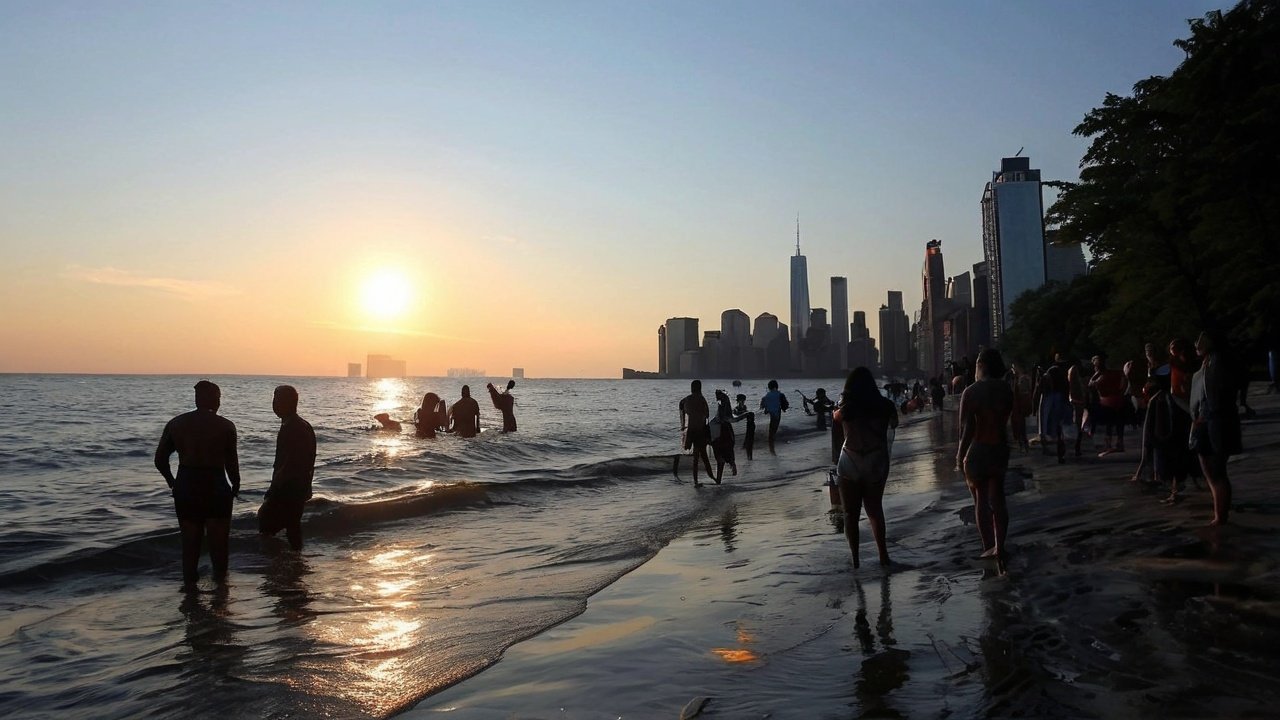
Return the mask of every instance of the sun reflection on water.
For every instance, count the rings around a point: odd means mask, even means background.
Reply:
[[[423,636],[429,627],[429,621],[421,606],[420,586],[431,581],[434,553],[426,553],[421,546],[382,546],[373,552],[358,552],[353,555],[348,577],[352,606],[351,611],[327,616],[313,628],[326,643],[349,651],[343,652],[339,683],[327,682],[324,690],[358,704],[371,714],[382,715],[400,708],[413,697],[422,679],[415,676],[416,659],[412,652],[426,643]]]

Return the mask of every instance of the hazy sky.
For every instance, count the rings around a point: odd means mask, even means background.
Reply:
[[[1085,144],[1069,132],[1108,92],[1127,93],[1137,79],[1170,72],[1183,56],[1170,42],[1186,35],[1186,20],[1223,5],[1209,2],[514,2],[300,3],[0,2],[0,371],[340,374],[371,351],[401,356],[415,376],[467,365],[500,376],[521,365],[533,376],[617,377],[621,366],[657,369],[656,328],[669,316],[694,316],[712,330],[728,307],[788,318],[788,272],[798,212],[814,307],[830,307],[829,276],[847,275],[852,310],[867,310],[874,336],[887,289],[904,289],[908,307],[918,307],[924,242],[940,238],[950,275],[981,261],[979,194],[1001,158],[1023,149],[1047,179],[1075,179]],[[360,301],[363,283],[380,272],[399,273],[409,285],[407,305],[395,315],[396,283],[387,279],[382,318]]]

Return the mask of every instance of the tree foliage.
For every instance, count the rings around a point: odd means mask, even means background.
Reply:
[[[1245,0],[1226,13],[1216,11],[1190,23],[1190,37],[1174,42],[1187,56],[1169,77],[1151,77],[1136,84],[1131,96],[1106,95],[1102,105],[1089,112],[1074,133],[1092,140],[1082,160],[1079,183],[1061,183],[1059,196],[1046,215],[1046,223],[1059,227],[1059,241],[1086,243],[1109,284],[1108,300],[1095,316],[1096,329],[1086,335],[1096,342],[1118,341],[1125,333],[1117,330],[1133,320],[1186,335],[1200,327],[1235,345],[1276,345],[1280,302],[1278,222],[1280,213],[1280,8],[1274,0]]]

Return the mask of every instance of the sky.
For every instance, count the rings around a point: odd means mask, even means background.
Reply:
[[[813,307],[830,307],[829,277],[847,276],[851,311],[866,310],[874,338],[887,289],[903,290],[907,308],[919,307],[924,243],[940,239],[949,276],[982,260],[979,198],[1001,158],[1022,151],[1047,179],[1075,180],[1086,142],[1071,131],[1109,93],[1127,94],[1140,78],[1172,72],[1184,55],[1171,42],[1188,34],[1186,22],[1224,4],[1182,0],[1154,2],[601,2],[11,2],[0,2],[0,372],[340,375],[371,352],[405,359],[410,375],[442,375],[451,367],[478,368],[500,377],[521,366],[530,377],[618,377],[622,367],[657,370],[657,328],[670,316],[691,316],[713,331],[726,308],[789,319],[789,270],[798,214]]]

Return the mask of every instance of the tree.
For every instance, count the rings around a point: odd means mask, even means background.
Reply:
[[[1081,163],[1080,182],[1059,184],[1060,195],[1047,214],[1046,223],[1058,226],[1060,240],[1088,244],[1098,267],[1113,282],[1111,302],[1096,315],[1099,329],[1122,325],[1135,308],[1142,308],[1141,321],[1157,327],[1178,328],[1193,324],[1214,333],[1223,344],[1276,346],[1280,300],[1278,223],[1280,219],[1280,177],[1275,170],[1280,159],[1280,10],[1274,0],[1245,0],[1226,13],[1215,11],[1190,23],[1191,37],[1174,43],[1188,55],[1170,77],[1151,77],[1136,84],[1132,96],[1106,95],[1102,106],[1089,112],[1074,133],[1093,139]]]

